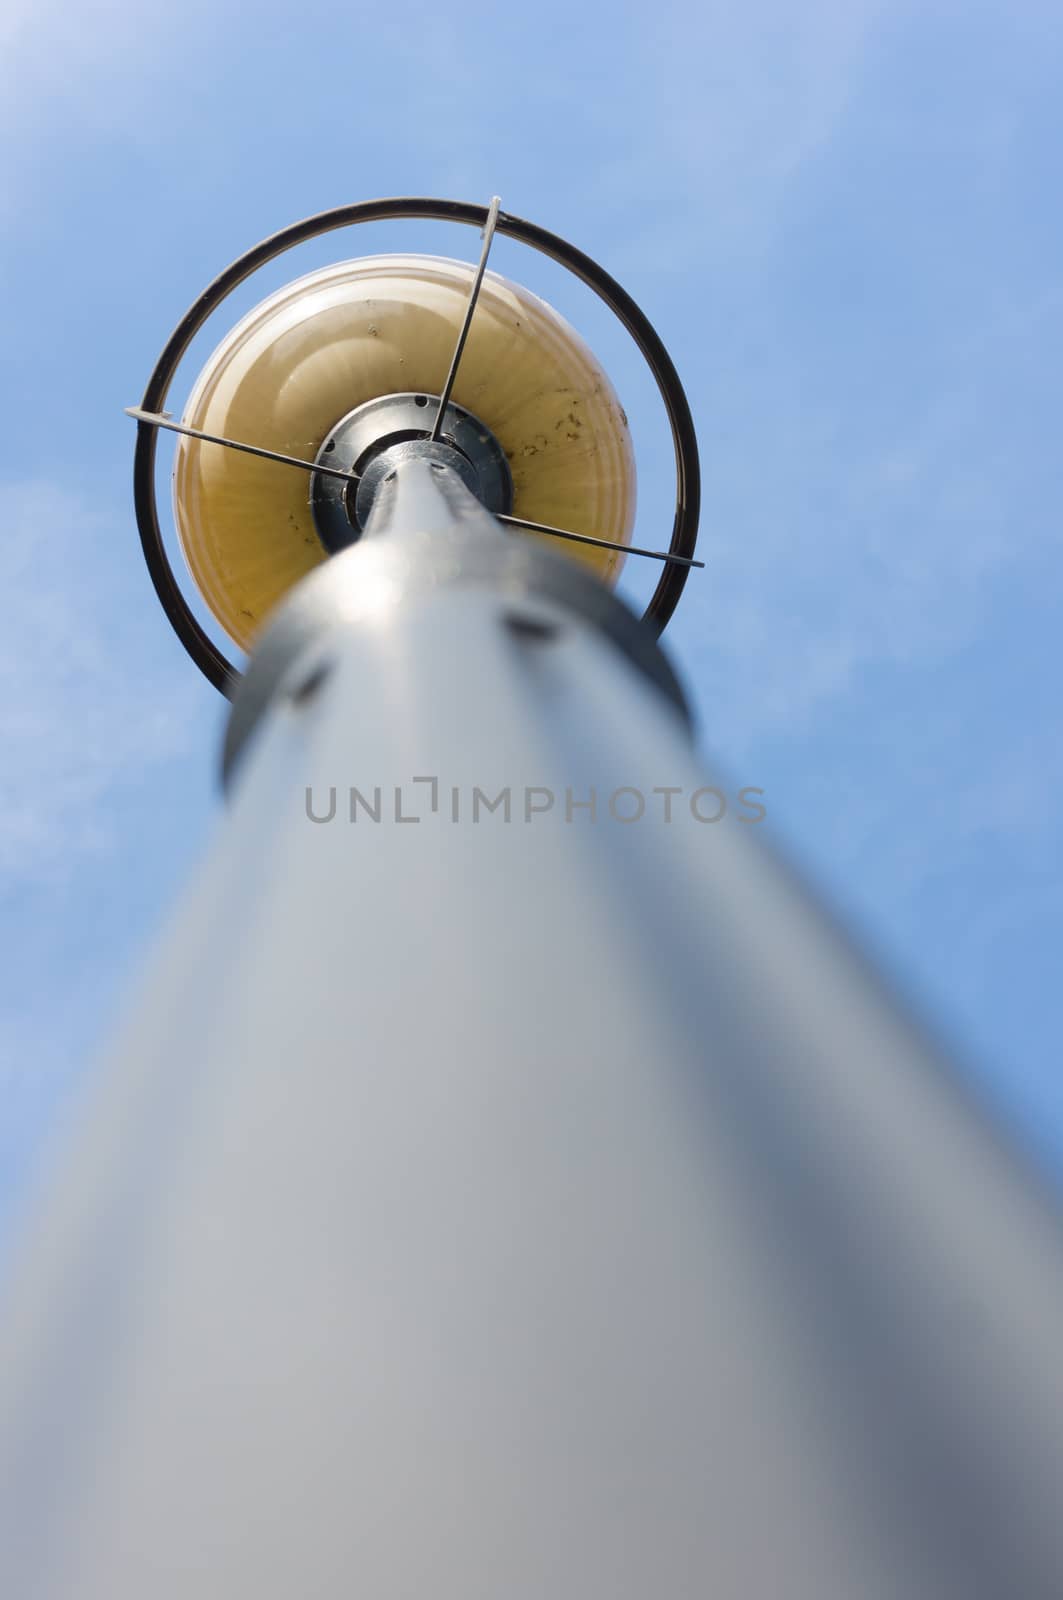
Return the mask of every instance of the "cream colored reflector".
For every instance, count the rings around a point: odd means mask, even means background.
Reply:
[[[247,314],[209,359],[190,398],[184,421],[198,429],[312,460],[334,426],[358,404],[393,392],[441,392],[470,292],[474,269],[465,263],[423,255],[365,257],[319,270],[288,285]],[[509,458],[514,484],[513,515],[624,543],[630,542],[635,510],[635,471],[626,418],[608,379],[579,335],[541,299],[491,272],[484,280],[452,397],[491,428]],[[325,558],[309,509],[309,473],[182,436],[175,457],[175,511],[180,540],[191,574],[211,611],[237,644],[246,649],[267,614],[298,579]],[[516,530],[511,536],[536,538],[614,582],[623,556]]]

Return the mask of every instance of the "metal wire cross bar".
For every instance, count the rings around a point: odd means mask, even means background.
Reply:
[[[508,514],[495,513],[497,520],[504,524],[589,545],[612,549],[631,555],[637,555],[664,562],[695,568],[704,568],[705,563],[699,560],[678,555],[665,551],[656,551],[624,544],[588,535],[576,533]]]
[[[483,242],[480,258],[472,286],[463,322],[458,337],[430,436],[433,441],[438,441],[441,436],[445,414],[450,398],[478,299],[492,242],[499,217],[500,197],[495,195],[491,200],[482,236]]]
[[[166,413],[156,413],[133,407],[125,408],[125,413],[136,420],[201,441],[207,442],[269,460],[350,482],[360,482],[359,474],[294,457],[261,447],[215,435],[175,421]]]
[[[143,423],[278,463],[352,483],[361,482],[360,474],[321,464],[206,432],[172,419],[168,414],[152,412],[136,407],[125,408],[125,414]],[[688,567],[705,567],[703,562],[670,553],[650,550],[571,531],[506,514],[497,513],[497,520],[514,527],[519,527],[550,536]]]

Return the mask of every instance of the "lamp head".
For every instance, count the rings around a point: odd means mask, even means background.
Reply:
[[[199,430],[347,470],[364,481],[397,445],[429,434],[469,298],[474,269],[456,260],[393,254],[347,261],[300,278],[252,309],[207,361],[186,407],[185,420]],[[623,544],[630,541],[635,513],[635,468],[625,413],[605,373],[579,335],[540,298],[499,276],[484,276],[440,442],[487,508]],[[357,539],[364,525],[367,493],[358,486],[309,475],[196,438],[181,437],[174,468],[175,514],[183,551],[193,579],[225,632],[245,651],[269,612],[295,583],[333,550]],[[563,547],[608,583],[616,582],[623,554],[583,543]]]

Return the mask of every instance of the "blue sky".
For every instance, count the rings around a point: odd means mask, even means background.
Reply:
[[[0,475],[0,941],[0,1239],[219,811],[215,768],[224,708],[172,639],[141,565],[129,494],[134,404],[166,334],[205,282],[254,240],[313,210],[379,194],[417,193],[488,199],[574,238],[625,283],[674,349],[703,448],[705,572],[694,579],[668,639],[699,712],[702,745],[739,781],[766,788],[771,835],[788,845],[943,1030],[1025,1140],[1063,1172],[1060,975],[1063,929],[1061,542],[1060,366],[1063,355],[1063,11],[1054,4],[790,4],[454,8],[189,5],[173,8],[12,0],[0,25],[0,268],[6,305]],[[640,459],[640,543],[660,542],[670,521],[667,443],[659,408],[633,349],[580,288],[501,240],[493,264],[553,299],[599,350],[631,415]],[[475,255],[472,230],[383,230],[334,238],[270,271],[196,347],[201,359],[230,319],[279,282],[330,258],[395,247]]]

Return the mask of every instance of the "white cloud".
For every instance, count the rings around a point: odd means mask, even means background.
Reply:
[[[0,9],[0,218],[17,226],[22,209],[45,213],[52,199],[51,186],[42,190],[41,152],[50,145],[67,171],[84,159],[84,142],[117,137],[139,146],[164,137],[155,114],[159,80],[195,39],[203,52],[210,50],[214,13],[202,0],[184,0],[180,6],[148,8],[123,0],[8,0]]]
[[[150,670],[149,630],[165,627],[145,582],[130,582],[131,566],[114,558],[119,539],[136,551],[131,515],[116,527],[71,492],[47,481],[0,485],[0,592],[4,597],[5,622],[0,637],[0,868],[7,882],[63,877],[81,856],[118,846],[118,824],[109,817],[109,800],[143,770],[190,749],[198,733],[190,712],[197,687],[192,673],[171,682]]]

